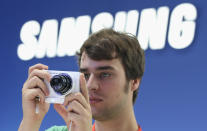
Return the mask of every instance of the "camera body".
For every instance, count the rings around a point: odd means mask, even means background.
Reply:
[[[79,80],[80,74],[79,72],[65,71],[48,70],[44,70],[47,71],[51,76],[51,80],[49,81],[44,80],[45,83],[49,91],[49,96],[46,96],[45,102],[50,103],[56,103],[63,104],[64,102],[65,96],[71,93],[78,92],[80,92]]]

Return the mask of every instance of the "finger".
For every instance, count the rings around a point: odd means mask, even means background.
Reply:
[[[35,69],[43,70],[42,69],[48,70],[48,66],[47,66],[43,64],[40,63],[29,67],[28,71],[28,75]]]
[[[72,102],[71,101],[67,107],[67,111],[69,112],[73,112],[80,115],[86,114],[86,110],[85,109],[78,101],[74,100]]]
[[[35,76],[40,77],[38,78],[44,79],[48,81],[50,81],[50,77],[51,77],[49,73],[48,72],[44,70],[34,69],[30,74],[28,77],[28,79],[30,79]]]
[[[81,73],[80,78],[80,84],[81,92],[85,98],[87,102],[88,103],[89,103],[89,99],[88,90],[86,86],[86,81],[84,76],[83,73]]]
[[[35,76],[33,77],[29,80],[25,82],[27,83],[25,83],[23,88],[31,89],[34,88],[40,88],[42,91],[46,96],[49,95],[49,91],[46,85],[39,77]]]
[[[67,126],[69,127],[70,122],[72,122],[72,128],[74,124],[75,125],[87,123],[90,123],[91,126],[92,122],[92,116],[88,114],[89,115],[84,116],[84,117],[73,112],[68,112],[68,116],[69,124]]]
[[[39,98],[39,101],[42,103],[44,103],[45,99],[45,95],[44,94],[41,90],[42,89],[36,88],[32,88],[34,89],[27,89],[23,90],[22,94],[24,99],[25,98],[26,98],[30,100],[34,100],[35,102],[36,98]]]
[[[59,113],[61,117],[67,122],[67,114],[68,116],[67,112],[68,113],[64,106],[60,104],[54,104],[54,108],[58,113],[58,115]]]
[[[73,112],[68,112],[68,116],[69,122],[72,121],[74,123],[72,124],[79,122],[80,122],[80,118],[81,120],[80,115],[77,114]]]
[[[79,102],[84,108],[89,109],[89,105],[86,100],[84,96],[79,92],[75,93],[72,93],[66,96],[63,104],[65,105],[63,106],[66,106],[73,101],[74,101],[74,100]]]

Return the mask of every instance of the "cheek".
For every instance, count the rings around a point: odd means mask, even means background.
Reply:
[[[109,100],[120,99],[118,98],[122,95],[120,94],[124,92],[123,91],[121,84],[116,81],[107,81],[109,82],[105,82],[101,84],[101,88],[102,86],[101,91],[101,93],[102,91]]]
[[[116,91],[117,91],[117,90],[119,86],[117,80],[111,79],[110,80],[102,81],[100,83],[102,91],[103,89],[105,93],[105,91],[107,91],[112,93]]]

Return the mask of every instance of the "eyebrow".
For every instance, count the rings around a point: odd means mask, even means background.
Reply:
[[[104,70],[116,70],[111,66],[99,66],[101,67],[98,67],[95,69],[99,71]],[[86,68],[80,68],[80,72],[87,72],[89,70]]]

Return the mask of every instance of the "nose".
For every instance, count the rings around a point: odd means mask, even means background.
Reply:
[[[94,74],[91,74],[87,82],[87,88],[90,90],[96,90],[100,87],[99,86],[98,82]]]

